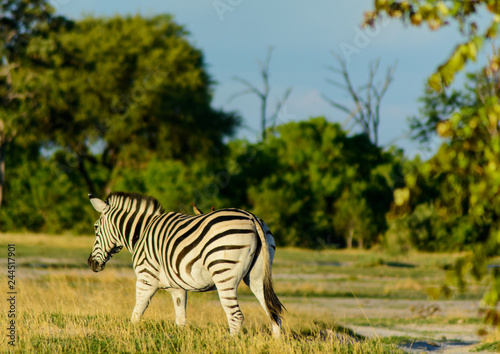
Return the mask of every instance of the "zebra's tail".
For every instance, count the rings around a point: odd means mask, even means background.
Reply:
[[[281,320],[283,312],[286,310],[285,308],[278,298],[274,291],[272,278],[271,267],[271,261],[269,251],[269,246],[264,232],[261,224],[257,217],[254,216],[254,222],[262,244],[262,252],[264,263],[264,269],[263,286],[265,303],[271,318],[277,325],[281,325]]]

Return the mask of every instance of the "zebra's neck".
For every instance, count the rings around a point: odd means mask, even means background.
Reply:
[[[112,215],[112,222],[116,229],[118,236],[118,242],[132,253],[138,241],[143,237],[145,228],[151,222],[153,218],[163,213],[161,206],[154,198],[131,193],[119,193],[113,193],[108,197],[109,203],[113,210]]]
[[[140,240],[144,237],[145,232],[144,232],[149,223],[161,214],[157,213],[149,213],[145,212],[141,213],[137,211],[130,211],[121,218],[123,220],[117,222],[116,225],[119,231],[119,241],[133,254],[136,246]]]

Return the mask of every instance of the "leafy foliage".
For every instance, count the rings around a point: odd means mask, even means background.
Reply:
[[[433,94],[429,92],[424,99],[423,119],[412,121],[416,137],[426,140],[433,128],[445,140],[436,155],[405,176],[406,187],[395,191],[395,204],[393,215],[400,215],[399,223],[406,219],[407,225],[413,219],[425,221],[419,229],[435,230],[424,235],[437,235],[446,230],[447,239],[454,243],[471,244],[472,253],[456,262],[451,283],[463,291],[470,276],[476,279],[489,278],[490,289],[484,296],[482,306],[487,307],[485,322],[496,325],[500,315],[496,309],[500,296],[500,272],[487,270],[488,260],[500,254],[499,200],[500,182],[499,162],[500,144],[500,55],[493,46],[493,54],[478,75],[468,81],[473,85],[460,92]],[[424,0],[408,1],[374,0],[374,10],[366,14],[365,23],[372,26],[378,16],[385,14],[416,26],[425,21],[431,29],[436,30],[452,21],[458,22],[460,31],[468,39],[456,47],[450,56],[428,79],[429,87],[435,91],[441,91],[450,85],[458,71],[462,70],[467,62],[475,59],[484,42],[497,37],[500,18],[500,5],[498,1],[481,0],[473,1],[445,1]],[[475,17],[480,11],[491,16],[491,22],[483,33],[479,33]],[[433,201],[425,208],[416,204]]]
[[[29,93],[25,92],[20,93],[13,89],[13,79],[12,71],[21,66],[28,71],[32,68],[26,60],[25,51],[31,37],[38,34],[43,26],[48,27],[56,27],[62,18],[52,16],[53,9],[46,0],[27,1],[19,0],[8,0],[0,3],[0,207],[3,201],[5,180],[5,163],[7,146],[17,135],[20,130],[19,123],[27,117],[27,112],[19,108],[20,104]],[[23,133],[20,140],[26,140],[27,135]]]
[[[247,196],[239,196],[240,205],[246,205],[258,215],[263,215],[280,244],[312,246],[327,242],[345,245],[347,232],[343,222],[350,222],[356,226],[356,238],[359,245],[369,246],[385,228],[385,214],[389,209],[392,198],[390,191],[394,183],[392,176],[398,160],[397,154],[386,153],[371,143],[366,135],[348,136],[338,124],[329,123],[323,118],[319,117],[304,122],[283,124],[276,129],[277,135],[270,137],[264,142],[242,149],[242,145],[236,145],[235,149],[241,151],[233,156],[239,167],[239,173],[235,173],[227,189],[221,191],[226,195],[238,190],[247,190]],[[350,206],[342,201],[353,201],[354,207]]]
[[[437,30],[453,21],[457,21],[461,33],[468,39],[464,42],[456,46],[449,58],[430,76],[428,83],[431,88],[437,91],[449,86],[454,79],[456,72],[463,70],[467,62],[476,60],[477,54],[482,47],[485,40],[495,39],[498,34],[498,25],[500,21],[500,5],[497,1],[485,0],[463,1],[459,0],[449,1],[423,0],[406,1],[392,0],[374,0],[374,10],[365,13],[365,24],[373,26],[377,18],[385,14],[392,18],[400,19],[405,23],[418,26],[425,22],[431,30]],[[491,16],[491,21],[487,28],[482,34],[478,34],[478,26],[475,16],[481,9]]]
[[[91,147],[99,143],[105,147],[100,162],[111,170],[118,165],[134,165],[155,155],[166,158],[179,158],[185,161],[196,156],[219,156],[224,148],[222,142],[223,137],[231,134],[239,121],[238,116],[211,108],[211,81],[205,70],[202,54],[187,41],[187,32],[180,26],[173,22],[170,16],[159,16],[149,19],[137,16],[126,18],[116,17],[109,19],[87,18],[46,33],[30,41],[27,52],[33,62],[38,63],[39,70],[34,74],[19,68],[15,73],[14,80],[17,91],[31,92],[22,109],[32,113],[24,126],[27,130],[36,131],[40,141],[52,148],[66,151],[75,162],[75,167],[81,174],[91,191],[99,190],[89,176],[87,163],[94,167],[97,163]]]
[[[7,164],[11,166],[9,176],[6,182],[6,195],[5,202],[0,211],[0,230],[4,231],[9,230],[22,231],[26,230],[59,233],[70,230],[78,234],[88,233],[88,225],[93,222],[94,216],[82,199],[76,196],[84,196],[87,191],[78,174],[70,174],[55,162],[39,156],[37,149],[27,150],[14,144],[9,144],[7,151]]]
[[[165,166],[188,169],[188,163],[196,161],[217,164],[227,151],[223,139],[232,134],[240,120],[236,114],[211,108],[212,81],[206,71],[202,53],[189,43],[187,30],[175,23],[169,15],[150,18],[134,17],[95,18],[89,17],[76,22],[49,16],[51,10],[48,6],[39,17],[30,17],[36,24],[22,43],[23,54],[16,65],[2,63],[1,70],[8,69],[8,87],[1,84],[4,77],[0,76],[0,92],[12,95],[8,105],[0,105],[0,131],[8,120],[10,132],[17,132],[14,147],[8,149],[13,169],[8,174],[17,180],[8,181],[1,229],[23,229],[57,231],[68,229],[81,230],[78,223],[66,221],[76,218],[86,205],[85,198],[75,203],[75,196],[83,197],[88,193],[105,194],[115,185],[120,186],[120,177],[146,168],[151,160],[157,160],[151,166],[164,168],[163,161],[175,161]],[[38,221],[27,221],[23,226],[16,213],[22,210],[21,203],[30,205],[30,212]],[[11,5],[9,14],[25,35],[29,27]],[[74,210],[66,216],[58,215],[48,201],[55,197],[60,198],[58,206]],[[24,164],[18,165],[13,157],[21,146],[36,152],[22,156]],[[40,193],[40,205],[34,205],[31,201],[30,188],[36,193]],[[159,188],[148,186],[148,190],[162,192]],[[191,201],[187,193],[181,201]],[[44,184],[36,187],[37,177]],[[29,175],[27,168],[37,171]],[[23,194],[21,184],[28,189]],[[159,187],[160,179],[152,184]],[[50,196],[51,189],[59,189]],[[134,183],[134,189],[142,189]]]
[[[220,196],[217,176],[210,170],[216,166],[199,160],[188,165],[180,160],[167,159],[162,159],[154,158],[145,168],[140,170],[132,169],[122,169],[118,175],[114,175],[112,189],[115,190],[135,191],[154,196],[160,201],[165,210],[170,211],[182,212],[188,214],[192,214],[191,203],[194,202],[203,210],[208,211],[213,206],[217,208],[227,207],[232,204]]]
[[[425,95],[419,100],[424,106],[419,109],[419,115],[411,117],[409,119],[410,130],[412,134],[412,139],[416,140],[422,143],[428,143],[436,134],[436,129],[438,124],[448,119],[452,114],[456,112],[461,108],[467,106],[472,106],[474,103],[474,88],[468,86],[466,90],[454,90],[451,92],[438,92],[431,90],[426,90]],[[469,76],[470,81],[474,80],[475,76]]]
[[[205,212],[211,208],[242,207],[262,216],[273,231],[279,244],[310,246],[322,245],[326,243],[363,247],[371,247],[386,229],[385,213],[389,210],[392,199],[391,189],[395,186],[395,173],[401,152],[385,152],[371,143],[366,135],[349,137],[338,125],[327,122],[324,118],[314,118],[308,121],[277,126],[277,136],[270,135],[266,141],[253,144],[243,141],[233,141],[228,146],[228,155],[220,161],[196,160],[188,163],[178,159],[156,157],[142,163],[141,168],[130,166],[116,168],[110,178],[103,165],[89,170],[92,179],[107,184],[109,189],[139,192],[156,196],[167,210],[191,213],[190,203],[195,202]],[[8,186],[9,194],[8,202],[2,210],[1,230],[23,229],[59,232],[66,229],[84,230],[80,225],[91,225],[86,216],[73,225],[71,221],[92,211],[88,206],[83,178],[77,171],[66,168],[64,157],[56,153],[44,159],[35,148],[34,161],[10,154],[18,163],[13,171],[15,178]],[[35,219],[25,218],[26,222],[22,227],[15,222],[28,214]],[[57,193],[51,193],[53,182],[58,184]],[[36,180],[44,185],[37,187]],[[21,184],[27,191],[22,193]],[[31,175],[28,170],[37,170]]]

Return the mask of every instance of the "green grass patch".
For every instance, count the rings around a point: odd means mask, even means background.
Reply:
[[[472,351],[477,352],[484,352],[484,351],[500,353],[500,341],[493,341],[495,342],[485,343],[480,345]]]

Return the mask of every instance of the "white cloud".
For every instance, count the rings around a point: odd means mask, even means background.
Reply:
[[[314,89],[307,92],[294,101],[294,106],[301,109],[307,109],[316,107],[319,105],[324,104],[324,101],[320,94],[318,90]]]

